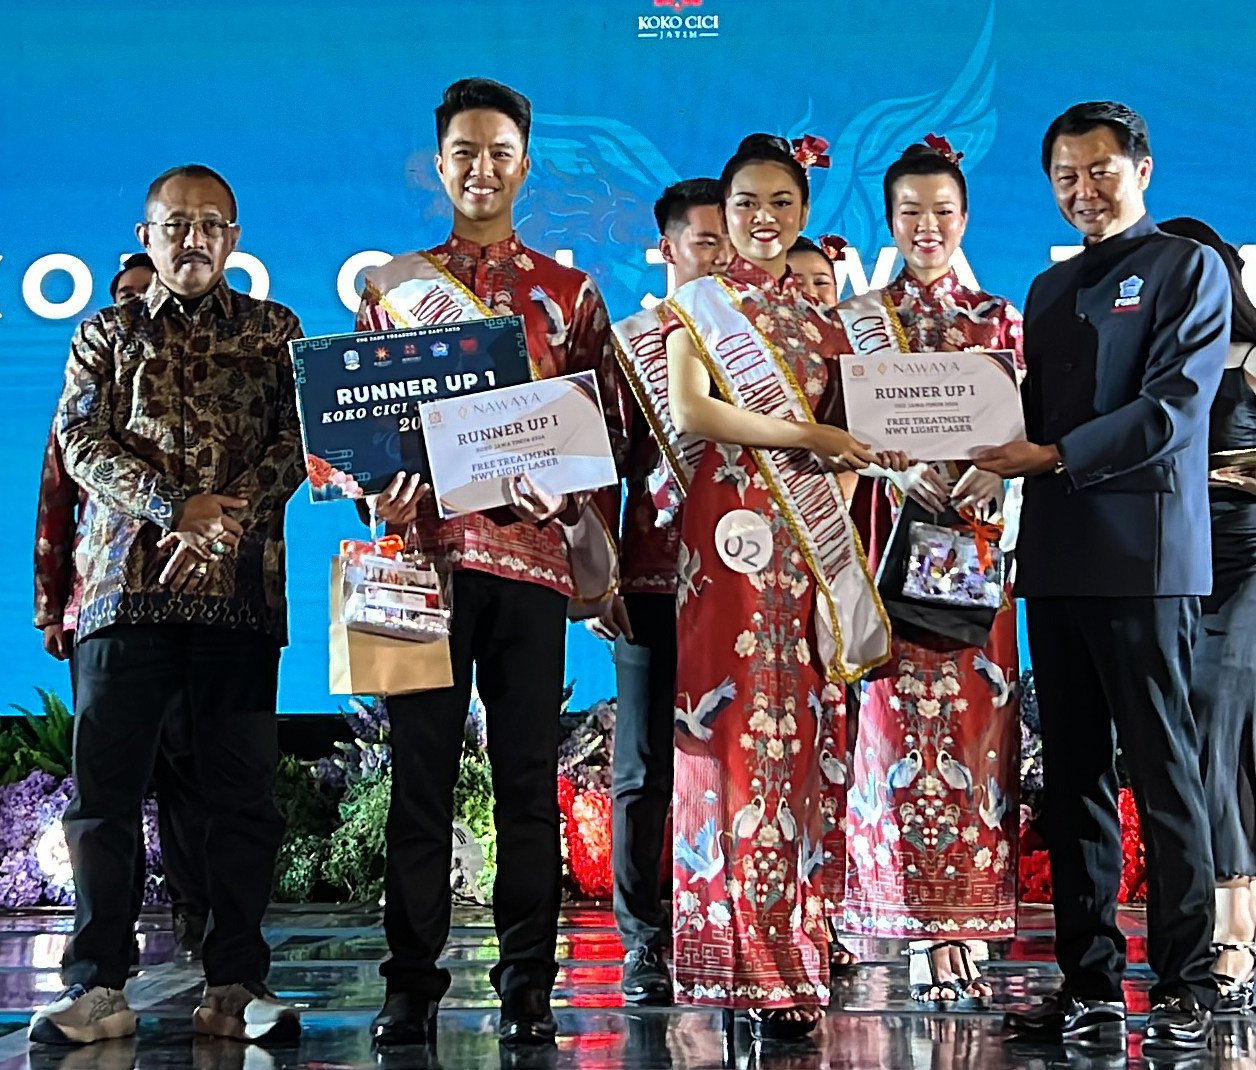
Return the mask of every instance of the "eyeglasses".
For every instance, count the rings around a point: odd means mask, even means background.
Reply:
[[[216,240],[225,236],[227,232],[235,228],[236,224],[219,219],[211,218],[199,220],[176,219],[161,221],[144,220],[144,225],[156,228],[169,239],[176,242],[184,241],[193,229],[208,240]]]

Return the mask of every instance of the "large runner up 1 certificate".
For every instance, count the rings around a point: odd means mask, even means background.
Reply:
[[[498,317],[369,333],[303,338],[290,343],[311,498],[314,502],[360,497],[383,490],[398,471],[430,475],[418,411],[422,402],[529,382],[531,373],[522,321],[520,317]]]
[[[874,451],[899,450],[920,461],[964,460],[987,448],[1025,438],[1025,424],[1011,351],[967,351],[953,352],[895,353],[880,352],[873,356],[842,356],[840,363],[848,429],[854,437],[869,444]]]
[[[597,381],[592,371],[567,376],[534,381],[522,386],[486,391],[477,395],[425,403],[420,410],[438,509],[443,517],[493,508],[511,503],[511,483],[524,475],[539,489],[557,496],[616,484],[618,477],[601,405]]]

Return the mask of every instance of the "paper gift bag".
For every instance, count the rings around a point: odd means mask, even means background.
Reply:
[[[331,566],[329,639],[330,681],[329,689],[332,694],[393,695],[417,692],[452,686],[453,679],[448,638],[425,642],[400,639],[349,629],[342,621],[343,587],[340,558],[334,557]]]

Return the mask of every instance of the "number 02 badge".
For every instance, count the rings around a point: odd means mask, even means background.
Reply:
[[[772,559],[772,535],[768,522],[757,513],[746,509],[738,509],[725,514],[718,522],[715,531],[715,541],[717,552],[725,564],[734,571],[743,574],[754,574],[764,569]]]

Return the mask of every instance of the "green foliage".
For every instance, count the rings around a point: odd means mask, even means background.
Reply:
[[[276,878],[274,886],[274,899],[279,902],[311,902],[315,897],[315,889],[320,888],[330,847],[328,839],[322,835],[299,834],[293,835],[289,834],[285,838],[276,861]]]
[[[303,762],[291,756],[282,756],[277,769],[275,785],[275,802],[285,821],[285,837],[276,860],[274,895],[279,902],[308,902],[314,898],[316,889],[324,895],[323,871],[329,851],[329,840],[339,820],[337,801],[314,777],[312,763]]]
[[[328,883],[346,889],[349,900],[377,902],[384,891],[385,828],[391,792],[391,776],[376,776],[357,781],[348,788],[339,809],[341,824],[332,834],[323,874]]]
[[[44,714],[40,716],[23,707],[11,703],[11,708],[24,716],[26,722],[0,734],[0,783],[10,783],[23,778],[36,768],[58,777],[68,776],[72,767],[73,716],[61,699],[52,692],[37,688]]]
[[[275,803],[286,821],[287,839],[305,835],[325,838],[331,835],[339,820],[337,801],[331,793],[323,789],[313,775],[312,763],[304,762],[292,756],[282,756],[277,767],[275,786]]]

